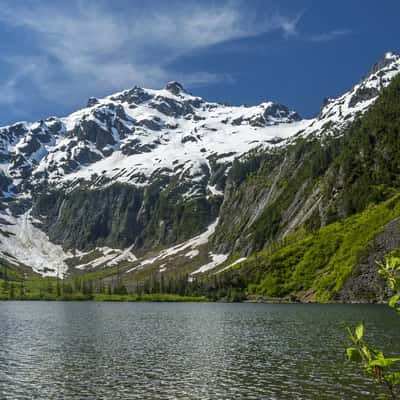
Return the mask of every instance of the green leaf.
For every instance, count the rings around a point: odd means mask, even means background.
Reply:
[[[361,340],[364,335],[364,325],[363,323],[359,323],[355,329],[355,334],[357,339],[360,340]]]
[[[396,284],[396,279],[392,277],[389,277],[388,280],[388,284],[391,289],[394,289]]]
[[[359,362],[359,363],[363,361],[363,358],[361,353],[359,350],[359,349],[352,347],[346,349],[346,352],[348,360],[354,362]]]
[[[353,343],[357,345],[357,340],[353,334],[352,328],[348,326],[346,326],[346,329],[348,333],[349,338]]]
[[[395,372],[393,373],[387,374],[385,375],[385,379],[393,385],[400,385],[400,372]]]
[[[387,368],[398,362],[400,362],[400,358],[381,358],[369,362],[367,366],[371,367],[377,366],[383,368]]]
[[[381,350],[377,349],[370,349],[370,353],[373,357],[375,359],[383,359],[385,358],[383,352]]]
[[[361,347],[361,354],[363,354],[365,359],[370,360],[378,358],[377,353],[375,353],[369,349],[366,345],[363,344]]]
[[[389,302],[389,306],[393,308],[395,308],[397,302],[400,301],[400,293],[397,294],[392,297],[391,298]]]

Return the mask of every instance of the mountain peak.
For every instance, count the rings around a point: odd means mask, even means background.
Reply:
[[[369,108],[381,94],[383,88],[387,87],[395,76],[400,73],[400,55],[393,52],[387,52],[378,62],[373,65],[368,75],[355,85],[348,91],[339,97],[325,98],[319,114],[315,122],[305,131],[304,135],[312,134],[316,132],[320,135],[324,133],[333,134],[341,134],[346,126],[357,117],[369,109]]]
[[[370,72],[370,75],[376,73],[381,70],[385,68],[394,62],[399,62],[400,60],[400,55],[394,52],[386,52],[382,58],[376,63],[373,66]]]
[[[400,55],[398,53],[392,52],[386,52],[384,56],[385,59],[394,60],[396,60],[400,58]]]
[[[165,89],[172,93],[172,94],[177,95],[185,91],[185,90],[182,84],[176,81],[171,81],[166,84]]]
[[[99,104],[99,100],[98,99],[94,97],[90,97],[87,102],[87,107],[92,107],[98,104]]]

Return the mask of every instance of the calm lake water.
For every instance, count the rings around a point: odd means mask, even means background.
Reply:
[[[400,353],[400,318],[385,306],[355,305],[313,305],[128,303],[60,302],[0,302],[0,399],[249,399],[375,399],[373,388],[355,366],[344,364],[344,349],[348,342],[343,327],[346,322],[362,320],[366,321],[368,336],[378,346]]]

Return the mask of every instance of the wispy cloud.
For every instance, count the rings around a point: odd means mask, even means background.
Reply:
[[[275,17],[286,38],[288,38],[292,36],[296,36],[298,35],[298,31],[297,26],[299,22],[303,15],[303,11],[292,18],[278,14]]]
[[[314,35],[309,35],[308,40],[315,42],[324,42],[334,40],[338,38],[350,35],[354,32],[348,29],[335,29],[337,30],[333,30],[326,32],[319,33]]]
[[[15,88],[15,83],[16,83],[15,79],[11,78],[0,84],[0,105],[4,106],[5,105],[13,105],[16,101],[17,96]]]
[[[296,35],[300,15],[292,18],[272,12],[261,17],[244,6],[242,2],[230,1],[211,3],[195,2],[180,2],[170,7],[162,2],[156,7],[132,7],[123,13],[112,10],[109,3],[90,0],[60,3],[42,2],[31,3],[29,9],[22,2],[10,1],[0,9],[0,22],[29,33],[37,46],[31,51],[9,57],[17,74],[2,85],[9,94],[2,97],[10,102],[16,102],[15,86],[19,78],[29,73],[32,82],[43,96],[66,102],[72,97],[100,94],[138,84],[153,87],[159,86],[171,79],[181,79],[185,85],[195,86],[233,78],[228,73],[220,74],[203,71],[184,73],[171,69],[172,62],[186,53],[237,39],[252,37],[274,31],[281,31],[285,37]],[[37,66],[25,72],[25,65]]]
[[[13,73],[7,79],[0,83],[0,105],[5,106],[10,106],[14,105],[17,101],[18,93],[18,82],[33,71],[34,65],[28,63],[23,65],[18,68],[15,68]],[[7,62],[7,59],[3,59],[2,62]]]

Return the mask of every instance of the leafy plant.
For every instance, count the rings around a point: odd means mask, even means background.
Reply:
[[[391,399],[398,399],[397,395],[400,388],[400,373],[399,369],[400,361],[400,357],[386,357],[381,350],[372,348],[365,342],[364,337],[365,328],[363,323],[359,323],[354,329],[347,327],[349,337],[354,346],[346,348],[346,354],[349,361],[361,364],[368,376],[372,377],[377,383],[386,387]],[[396,309],[400,314],[400,306],[398,306],[400,299],[400,258],[396,257],[391,257],[387,259],[385,264],[379,263],[379,274],[386,277],[390,288],[394,290],[396,294],[392,296],[389,302],[389,306]]]

